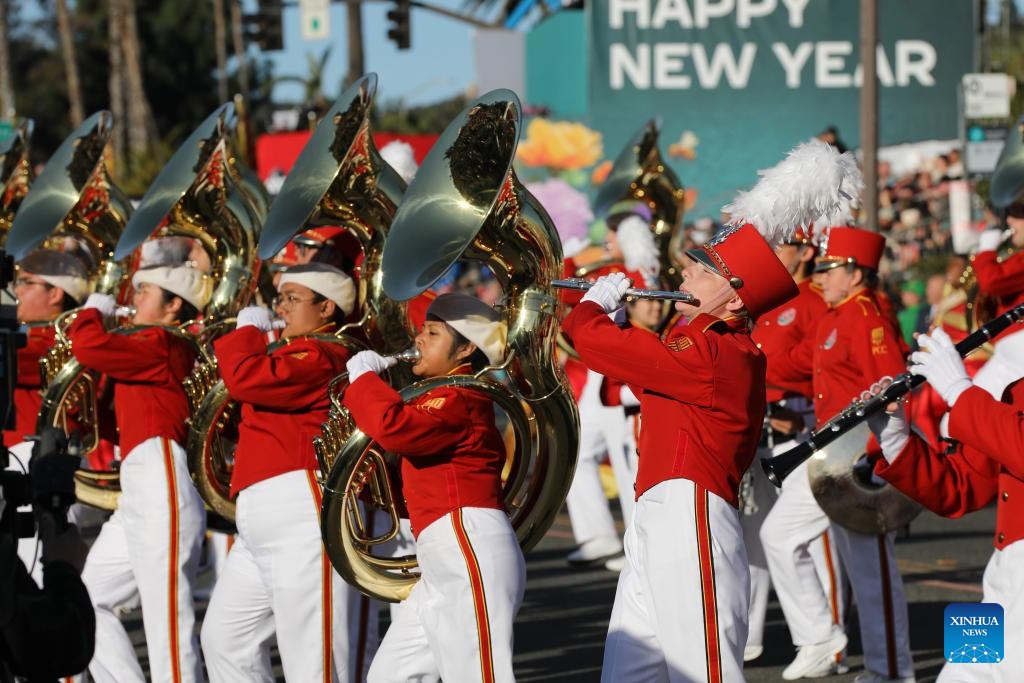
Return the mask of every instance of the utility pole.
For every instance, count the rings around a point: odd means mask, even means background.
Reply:
[[[861,87],[860,130],[864,185],[864,191],[862,203],[865,217],[864,228],[873,231],[878,231],[878,178],[877,161],[878,135],[878,87],[876,58],[878,27],[878,0],[861,0],[860,33],[860,49],[863,78]]]

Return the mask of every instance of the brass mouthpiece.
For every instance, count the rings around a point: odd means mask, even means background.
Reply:
[[[406,350],[392,355],[391,357],[401,362],[405,362],[414,363],[419,361],[422,355],[419,349],[414,346]]]

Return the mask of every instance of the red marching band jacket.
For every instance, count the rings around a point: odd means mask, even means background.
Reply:
[[[318,467],[312,439],[320,434],[322,423],[326,421],[330,405],[327,393],[328,383],[344,371],[350,352],[343,346],[306,337],[291,338],[269,353],[265,335],[253,325],[233,331],[215,340],[214,349],[223,380],[231,397],[242,404],[238,443],[231,485],[233,495],[258,482],[295,470],[314,470]],[[314,332],[329,333],[335,329],[330,323]]]
[[[703,313],[685,325],[673,329],[664,341],[639,328],[619,329],[596,303],[580,303],[562,324],[586,364],[595,371],[628,383],[640,400],[643,417],[639,442],[639,461],[635,492],[636,497],[665,480],[688,478],[736,507],[739,482],[755,456],[765,411],[765,357],[750,338],[747,319],[720,319]]]
[[[503,441],[494,423],[493,405],[489,397],[477,391],[450,387],[435,388],[406,404],[398,393],[374,373],[367,373],[354,381],[346,390],[343,401],[359,428],[387,449],[401,456],[402,491],[415,537],[443,515],[464,507],[504,509],[500,477],[506,454]],[[472,372],[468,364],[453,369],[451,374]]]
[[[981,388],[971,387],[960,396],[950,412],[949,431],[951,437],[961,442],[954,453],[947,456],[912,432],[907,446],[891,464],[880,458],[875,465],[875,472],[908,496],[939,515],[956,518],[997,501],[997,520],[994,544],[1000,550],[1024,537],[1024,381],[1018,381],[1007,390],[1005,404],[998,401]]]
[[[10,446],[26,440],[26,436],[36,434],[37,415],[42,404],[40,359],[45,356],[50,347],[54,344],[55,332],[52,325],[28,327],[26,346],[17,350],[17,380],[14,390],[15,426],[13,430],[5,430],[3,435],[6,445]]]
[[[757,346],[767,357],[766,385],[768,402],[773,403],[787,397],[798,396],[810,398],[813,394],[813,373],[810,367],[796,369],[785,374],[776,359],[790,349],[814,337],[818,323],[828,310],[828,306],[822,297],[820,288],[806,280],[798,285],[799,294],[793,299],[759,317],[752,332],[752,337]]]
[[[819,319],[814,335],[809,335],[805,342],[772,359],[774,376],[792,379],[804,377],[809,370],[813,372],[813,398],[817,422],[821,424],[837,414],[876,382],[886,376],[894,378],[907,370],[898,333],[891,322],[880,310],[872,294],[865,290],[851,296],[828,311]]]
[[[114,382],[114,401],[122,459],[127,457],[134,448],[150,438],[163,437],[184,445],[187,434],[186,420],[189,416],[189,407],[182,383],[193,370],[196,354],[190,343],[161,327],[148,327],[130,335],[117,334],[105,330],[100,312],[95,309],[83,309],[67,330],[74,356],[84,367],[103,373]]]
[[[1024,302],[1024,251],[1015,252],[1000,263],[997,251],[982,251],[974,256],[972,262],[980,291],[997,298],[997,314],[1001,314]],[[1006,336],[1020,330],[1016,326],[1012,326],[996,337],[996,339]]]

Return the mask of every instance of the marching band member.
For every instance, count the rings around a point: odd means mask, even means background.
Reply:
[[[630,282],[623,273],[601,277],[563,324],[586,365],[630,385],[640,398],[642,418],[635,509],[625,538],[626,564],[619,580],[606,643],[602,681],[742,681],[743,652],[747,634],[749,571],[736,505],[739,482],[755,455],[765,408],[765,358],[749,336],[750,321],[796,295],[792,278],[754,225],[728,226],[700,249],[690,251],[680,289],[697,297],[699,305],[678,304],[690,322],[672,330],[664,341],[641,329],[619,329],[606,315],[619,307]]]
[[[266,334],[271,328],[270,311],[256,306],[240,311],[236,330],[213,342],[222,377],[231,397],[243,405],[231,490],[237,497],[236,514],[237,534],[212,595],[202,630],[202,645],[211,681],[273,681],[269,646],[275,635],[286,679],[297,681],[361,681],[366,663],[356,645],[369,639],[350,626],[358,611],[359,595],[334,572],[322,545],[319,519],[322,493],[316,477],[318,466],[312,443],[328,413],[327,384],[343,371],[350,354],[343,346],[318,340],[308,335],[332,333],[355,306],[355,288],[350,277],[328,264],[313,263],[291,267],[280,277],[276,309],[287,324],[281,333],[286,342],[268,354]]]
[[[129,336],[106,331],[102,319],[116,314],[114,297],[93,293],[67,331],[75,358],[87,368],[103,373],[112,379],[122,461],[120,475],[122,490],[117,509],[105,524],[90,551],[82,577],[96,607],[96,651],[88,671],[96,681],[144,681],[131,641],[114,610],[137,596],[141,600],[152,681],[202,681],[198,643],[194,632],[193,588],[205,523],[205,507],[191,483],[184,449],[189,409],[182,382],[191,373],[196,356],[192,345],[166,328],[195,317],[208,301],[211,289],[209,279],[197,270],[181,265],[140,269],[133,275],[135,313],[132,323],[148,326]]]
[[[893,534],[871,536],[850,531],[824,517],[807,516],[807,523],[791,530],[785,537],[762,537],[771,563],[794,565],[804,578],[798,583],[777,582],[776,590],[799,651],[784,677],[797,678],[817,672],[847,645],[847,638],[840,628],[826,628],[830,607],[823,591],[809,589],[814,583],[808,561],[800,559],[806,545],[830,528],[851,583],[858,608],[866,670],[856,681],[913,681],[906,598],[894,555]],[[821,274],[820,284],[830,311],[819,320],[815,335],[778,360],[798,368],[812,367],[815,413],[819,424],[831,418],[862,392],[865,384],[897,376],[906,370],[897,329],[878,307],[872,290],[884,246],[884,236],[851,227],[832,227],[828,233],[826,253],[817,260],[816,272]],[[813,622],[800,622],[804,615],[816,615]],[[807,636],[799,636],[803,623],[807,624]]]
[[[623,409],[618,405],[603,405],[601,399],[602,376],[593,370],[580,367],[581,372],[569,372],[571,378],[578,378],[574,384],[580,415],[580,448],[572,485],[566,499],[572,529],[578,547],[566,558],[571,565],[586,566],[603,561],[610,570],[620,570],[622,545],[599,475],[599,463],[607,454],[617,477],[632,481],[630,469],[626,468],[628,435],[627,423]],[[643,202],[626,200],[613,205],[608,213],[605,251],[611,262],[596,269],[592,275],[603,275],[624,271],[631,279],[655,287],[660,266],[658,252],[650,227],[651,211]],[[584,295],[573,290],[564,290],[561,294],[563,304],[576,305]],[[574,277],[577,268],[575,260],[568,258],[563,269],[566,277]],[[569,358],[566,365],[579,365],[578,361]],[[628,513],[627,506],[623,506],[624,519]],[[627,488],[624,497],[628,497],[631,489]]]
[[[995,297],[997,302],[996,314],[1000,314],[1024,301],[1024,217],[1013,216],[1014,210],[1007,218],[1009,242],[1017,251],[1002,261],[999,257],[999,249],[1005,240],[1004,232],[998,229],[985,230],[980,239],[978,253],[971,259],[980,292]],[[1024,331],[1011,328],[995,339],[993,355],[975,376],[975,385],[986,389],[994,398],[999,399],[1007,385],[1024,376]]]
[[[55,331],[52,322],[62,313],[77,307],[85,298],[89,285],[83,265],[75,256],[56,251],[41,249],[30,253],[18,263],[18,271],[14,284],[14,293],[18,301],[17,308],[18,319],[26,328],[27,343],[17,350],[17,381],[13,393],[15,416],[15,429],[3,431],[4,442],[8,447],[11,461],[8,469],[28,473],[33,444],[25,439],[36,432],[36,423],[42,400],[40,361],[54,343]],[[40,550],[37,538],[33,537],[18,540],[18,554],[37,582],[42,580],[42,564],[38,557]]]
[[[763,650],[763,633],[770,585],[774,583],[786,614],[798,617],[788,622],[795,645],[804,645],[827,639],[818,637],[842,626],[842,588],[835,548],[825,529],[818,539],[794,549],[788,538],[802,534],[801,526],[827,524],[827,519],[812,495],[805,469],[786,479],[780,492],[763,473],[759,460],[787,450],[813,425],[812,373],[809,367],[790,374],[777,358],[815,333],[818,322],[828,309],[819,287],[810,280],[817,248],[805,231],[799,228],[792,238],[777,248],[775,253],[790,272],[799,290],[797,297],[759,318],[751,336],[767,358],[767,400],[769,408],[758,456],[748,471],[741,519],[751,572],[750,626],[745,654],[747,661],[758,658]],[[806,614],[798,598],[805,590],[825,594],[830,610]],[[826,675],[839,668],[834,660],[801,675]],[[809,585],[800,585],[805,578]]]
[[[971,381],[951,338],[942,329],[917,337],[921,351],[912,354],[911,372],[924,376],[950,406],[949,433],[959,443],[953,453],[944,453],[910,430],[901,407],[893,406],[893,414],[879,413],[868,420],[884,455],[875,464],[875,472],[910,497],[937,514],[954,519],[997,502],[995,549],[984,572],[982,601],[1002,604],[1005,649],[998,664],[976,663],[968,664],[946,663],[937,679],[941,682],[1008,682],[1019,677],[1021,656],[1012,646],[1024,641],[1024,603],[1021,599],[1021,568],[1024,564],[1024,517],[1021,507],[1024,496],[1024,381],[1013,382],[1004,394],[1002,404]]]
[[[421,576],[405,603],[413,609],[402,609],[386,634],[369,673],[368,681],[513,681],[512,657],[513,621],[521,603],[525,582],[525,562],[503,503],[500,475],[506,456],[503,441],[495,426],[491,399],[475,391],[447,387],[435,389],[405,405],[400,395],[376,375],[395,363],[369,350],[356,354],[348,364],[350,385],[343,400],[359,428],[388,450],[401,455],[402,489],[416,541]],[[443,294],[434,301],[415,343],[422,357],[413,367],[413,374],[426,378],[468,373],[503,361],[507,327],[495,310],[475,298],[458,294]]]

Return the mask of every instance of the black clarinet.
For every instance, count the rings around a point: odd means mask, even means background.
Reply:
[[[781,487],[783,480],[797,467],[819,450],[825,447],[872,415],[884,410],[887,405],[899,399],[926,381],[924,377],[905,372],[894,379],[889,385],[868,399],[856,400],[822,426],[812,432],[806,441],[775,457],[762,459],[761,464],[769,480],[777,487]],[[956,344],[956,349],[962,358],[983,344],[991,340],[1013,324],[1024,320],[1024,303],[993,319]]]

